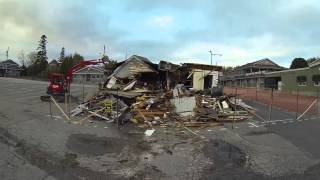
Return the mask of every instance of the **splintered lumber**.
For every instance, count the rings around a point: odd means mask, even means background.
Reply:
[[[109,94],[116,96],[127,98],[132,99],[130,98],[135,98],[139,96],[142,96],[142,93],[136,92],[131,92],[117,91],[107,90],[103,90],[102,93]]]
[[[147,115],[152,115],[156,116],[158,115],[162,115],[167,112],[162,111],[160,111],[146,110],[140,109],[136,109],[132,111],[138,111],[144,115],[146,116]]]
[[[105,109],[103,108],[98,110],[93,113],[92,113],[86,117],[80,120],[79,122],[81,123],[91,117],[96,115],[97,113],[102,111],[103,110]]]
[[[101,115],[89,110],[87,111],[91,114],[94,114],[92,115],[106,120],[110,122],[114,121],[113,120]]]
[[[148,119],[142,114],[140,110],[137,110],[138,114],[142,117],[145,123],[146,123],[151,127],[152,127],[152,123],[148,121]]]

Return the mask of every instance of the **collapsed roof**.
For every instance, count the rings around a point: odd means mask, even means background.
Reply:
[[[117,67],[114,71],[109,77],[113,77],[113,76],[117,78],[122,78],[120,79],[131,77],[138,74],[143,73],[158,73],[157,69],[157,65],[154,64],[149,60],[147,58],[135,55],[133,55],[122,63],[121,65]]]

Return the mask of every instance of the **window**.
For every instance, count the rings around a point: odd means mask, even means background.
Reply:
[[[92,75],[92,78],[95,78],[95,75]]]
[[[307,77],[305,76],[297,76],[297,82],[298,86],[306,86],[307,84]]]
[[[312,77],[313,85],[316,86],[320,86],[320,74],[318,75],[313,75]]]

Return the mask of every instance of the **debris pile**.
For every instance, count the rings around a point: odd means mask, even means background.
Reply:
[[[174,72],[172,67],[170,72],[168,66],[173,67],[173,64],[166,64],[163,72],[145,58],[138,56],[133,56],[132,58],[125,61],[119,65],[107,79],[104,85],[97,94],[87,101],[81,104],[71,112],[72,116],[82,115],[86,116],[82,121],[86,120],[91,117],[109,122],[115,122],[122,124],[129,121],[143,127],[151,127],[155,125],[159,125],[164,127],[174,125],[174,126],[197,127],[220,125],[225,122],[232,122],[244,120],[250,118],[249,114],[254,110],[234,96],[224,96],[212,97],[212,95],[204,95],[203,91],[196,90],[182,83],[177,83],[176,76],[172,75]],[[193,71],[187,77],[198,76],[197,71]],[[213,71],[208,71],[205,77],[199,78],[202,80]]]
[[[156,91],[149,91],[144,93],[129,91],[124,91],[102,90],[86,102],[82,103],[75,109],[71,113],[72,116],[81,115],[87,115],[83,120],[93,117],[98,120],[103,120],[107,122],[115,122],[122,124],[129,121],[136,124],[140,124],[139,127],[151,127],[157,125],[164,127],[173,125],[177,126],[196,127],[210,126],[223,125],[221,123],[245,120],[252,117],[248,114],[254,110],[235,97],[224,96],[214,97],[200,94],[187,90],[182,86],[179,86],[171,90],[162,92],[158,90]]]

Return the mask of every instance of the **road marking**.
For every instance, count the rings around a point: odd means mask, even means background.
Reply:
[[[251,122],[248,123],[248,124],[255,127],[260,127]]]
[[[292,118],[288,118],[288,119],[279,120],[275,120],[262,122],[260,122],[264,124],[269,123],[273,123],[280,122],[294,120]]]

